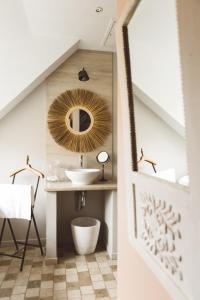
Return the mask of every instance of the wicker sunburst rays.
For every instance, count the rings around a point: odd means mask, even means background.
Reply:
[[[71,151],[81,153],[90,152],[103,145],[106,138],[111,131],[111,115],[105,102],[105,101],[96,94],[90,91],[81,89],[76,89],[72,90],[68,90],[56,98],[52,104],[49,109],[48,116],[48,126],[51,134],[53,138],[58,144]],[[91,121],[90,125],[88,129],[82,132],[76,132],[70,127],[68,123],[69,117],[71,112],[76,109],[81,109],[87,112],[90,117]]]

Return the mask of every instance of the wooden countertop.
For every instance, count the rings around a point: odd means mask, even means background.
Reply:
[[[46,185],[45,191],[50,192],[72,191],[77,191],[96,190],[117,190],[117,183],[113,181],[107,181],[105,182],[98,182],[93,184],[87,185],[77,185],[73,184],[70,182],[47,182]]]

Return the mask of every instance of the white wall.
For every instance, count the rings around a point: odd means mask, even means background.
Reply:
[[[5,39],[6,40],[10,38],[14,38],[18,35],[22,35],[22,34],[27,36],[29,32],[29,28],[24,8],[22,2],[18,0],[14,1],[13,0],[9,0],[3,1],[5,0],[0,0],[0,33],[1,39]]]
[[[10,172],[23,166],[25,162],[26,156],[28,153],[30,156],[30,161],[33,166],[42,171],[45,171],[46,149],[46,89],[45,84],[42,84],[29,96],[22,102],[11,112],[0,121],[0,183],[9,183],[12,181],[9,177]],[[45,238],[45,202],[44,181],[42,178],[35,209],[35,215],[39,228],[41,237]],[[17,221],[15,227],[18,238],[23,239],[24,237],[24,221],[22,222]],[[33,178],[35,183],[35,176],[34,179],[28,172],[20,177],[20,175],[16,176],[16,182],[20,182],[20,179],[23,179],[23,182],[32,183]],[[9,239],[9,235],[7,235],[5,240]],[[34,237],[33,233],[31,237]]]
[[[58,66],[58,62],[63,63],[62,57],[64,56],[64,60],[67,58],[66,53],[72,49],[77,44],[78,40],[77,38],[67,37],[56,37],[36,35],[31,32],[22,1],[20,0],[13,1],[9,0],[4,1],[0,0],[0,72],[0,118],[3,116],[33,90],[33,88],[40,83],[50,74],[49,69],[56,65],[52,71]],[[32,88],[31,87],[35,80],[39,80],[42,75],[42,78],[39,83]],[[45,72],[47,73],[45,78]]]
[[[151,99],[159,105],[177,121],[184,126],[183,100],[179,46],[176,10],[176,0],[149,0],[147,1],[141,1],[128,27],[129,29],[129,35],[131,59],[132,75],[133,83]]]
[[[176,172],[176,178],[178,179],[182,176],[187,174],[187,168],[186,149],[185,140],[171,128],[161,119],[139,100],[135,98],[135,112],[136,134],[137,145],[138,159],[140,158],[140,148],[142,147],[146,156],[156,161],[157,165],[156,167],[157,171],[161,171],[169,169],[174,168]],[[150,174],[154,174],[152,166],[147,163],[143,162],[139,164],[139,170],[146,173]]]

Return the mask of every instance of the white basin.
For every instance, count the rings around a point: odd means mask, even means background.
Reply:
[[[93,169],[81,168],[79,169],[65,170],[65,173],[67,177],[71,180],[73,184],[84,185],[90,184],[94,182],[98,177],[100,173],[100,169]]]

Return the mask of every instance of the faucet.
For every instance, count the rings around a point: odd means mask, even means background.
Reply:
[[[80,160],[80,167],[83,168],[83,155],[81,153]]]

